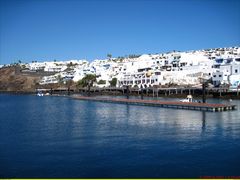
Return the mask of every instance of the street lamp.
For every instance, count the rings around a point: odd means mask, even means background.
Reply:
[[[200,80],[201,85],[202,83],[202,103],[206,103],[206,88],[209,81],[209,79],[206,79],[201,77]]]

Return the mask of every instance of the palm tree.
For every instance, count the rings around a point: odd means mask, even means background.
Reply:
[[[56,78],[59,84],[63,83],[63,79],[60,74],[56,77]]]
[[[117,82],[117,78],[114,78],[110,81],[109,82],[111,87],[116,87]]]
[[[111,54],[107,54],[107,56],[110,60],[112,57],[112,55]]]
[[[96,82],[96,75],[91,74],[87,74],[84,78],[77,82],[79,83],[77,85],[81,87],[87,87],[88,91],[88,96],[90,96],[90,89],[93,85],[94,82]]]
[[[92,86],[95,81],[96,83],[96,76],[92,74],[87,74],[85,77],[78,81],[78,86],[81,87],[88,87]]]

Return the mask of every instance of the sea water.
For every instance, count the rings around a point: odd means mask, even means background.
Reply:
[[[209,102],[232,103],[238,106],[236,111],[214,112],[209,112],[131,105],[74,100],[70,98],[50,96],[39,97],[32,95],[18,95],[0,94],[0,178],[106,178],[122,178],[126,177],[133,178],[172,178],[231,177],[239,177],[240,173],[240,100],[226,101],[210,99]]]

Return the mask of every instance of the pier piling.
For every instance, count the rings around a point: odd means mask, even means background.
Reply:
[[[143,99],[143,88],[141,84],[141,99]]]
[[[206,96],[205,95],[206,85],[204,81],[202,84],[202,102],[205,103],[206,103]]]
[[[128,100],[129,98],[129,86],[126,86],[126,96]]]

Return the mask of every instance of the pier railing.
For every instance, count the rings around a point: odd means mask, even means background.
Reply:
[[[148,96],[157,97],[160,95],[162,96],[179,95],[185,94],[186,95],[190,94],[193,95],[202,95],[203,91],[202,88],[190,87],[179,87],[159,88],[154,87],[142,88],[130,88],[129,86],[128,91],[126,87],[103,87],[105,88],[93,87],[89,88],[85,87],[86,88],[80,88],[76,89],[66,88],[46,89],[36,89],[36,92],[40,90],[44,92],[48,92],[49,93],[51,92],[55,94],[74,93],[89,93],[87,92],[94,93],[106,93],[119,94],[126,95],[127,93],[141,95],[141,93]],[[210,95],[214,96],[219,97],[227,95],[232,95],[239,96],[239,92],[240,90],[236,92],[232,91],[227,88],[206,88],[205,91],[206,95]]]

